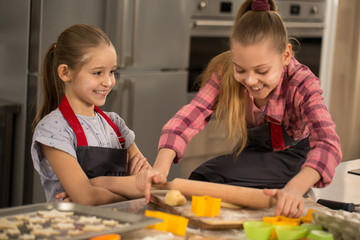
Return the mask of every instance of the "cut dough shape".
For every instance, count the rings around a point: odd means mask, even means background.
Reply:
[[[84,216],[80,216],[80,217],[77,222],[77,223],[86,224],[99,223],[101,222],[101,218],[97,218],[96,216],[92,216],[88,217]]]
[[[29,230],[42,228],[44,227],[40,224],[34,223],[36,224],[30,223],[26,225],[27,229],[31,229]]]
[[[114,220],[103,220],[103,224],[106,226],[113,226],[119,224],[119,222]]]
[[[31,216],[23,214],[21,215],[15,215],[14,218],[19,221],[28,221],[30,217]]]
[[[84,233],[84,232],[77,229],[73,229],[75,230],[69,230],[67,233],[68,235],[73,236],[79,235]]]
[[[21,221],[9,221],[9,220],[5,218],[1,218],[0,221],[0,229],[5,229],[16,228],[21,225],[23,225],[23,222]]]
[[[96,232],[108,230],[109,228],[101,224],[99,225],[85,225],[82,229],[83,231],[87,231]]]
[[[67,218],[52,218],[51,221],[53,223],[73,223],[76,221],[70,217],[65,217]]]
[[[38,214],[43,217],[46,218],[65,218],[65,217],[74,215],[74,212],[65,212],[59,211],[55,209],[53,209],[49,211],[38,211]]]
[[[10,235],[12,236],[16,235],[20,235],[21,233],[19,229],[17,228],[10,228],[12,229],[7,229],[5,232]]]
[[[42,224],[48,221],[48,220],[42,217],[36,216],[34,217],[29,218],[29,222],[33,224],[38,223]]]
[[[33,229],[31,232],[32,235],[43,236],[44,236],[48,237],[52,235],[59,234],[60,232],[51,228],[44,228],[40,229],[40,228],[38,229]]]
[[[29,234],[22,234],[24,235],[20,235],[19,238],[19,239],[24,240],[34,240],[36,238],[35,235]]]
[[[182,195],[180,191],[176,190],[170,190],[170,191],[166,193],[165,198],[165,203],[171,206],[182,206],[186,204],[186,198]]]
[[[7,235],[4,233],[0,233],[0,240],[8,240],[9,239]]]
[[[75,225],[72,223],[55,223],[51,225],[52,228],[61,229],[61,230],[68,229],[75,229]]]

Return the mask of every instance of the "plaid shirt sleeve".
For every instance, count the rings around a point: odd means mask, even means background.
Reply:
[[[310,148],[305,162],[302,167],[310,167],[318,171],[322,177],[320,181],[315,184],[315,187],[324,187],[330,184],[334,175],[336,166],[340,163],[342,156],[339,137],[335,130],[336,125],[332,120],[330,115],[323,101],[322,92],[320,85],[320,81],[306,68],[302,65],[292,78],[298,83],[294,91],[293,99],[295,108],[297,108],[297,113],[296,120],[290,124],[293,129],[309,136]]]
[[[310,144],[310,149],[305,162],[302,167],[308,166],[316,169],[321,174],[322,178],[315,186],[318,187],[324,187],[330,184],[334,175],[336,166],[341,162],[342,154],[340,144],[340,140],[335,130],[335,124],[331,119],[331,117],[324,104],[322,98],[315,90],[318,86],[314,87],[312,83],[308,85],[309,90],[308,94],[304,95],[305,100],[301,109],[301,112],[304,117],[304,121],[310,122],[310,134],[309,138]]]
[[[218,100],[219,89],[220,85],[220,77],[214,72],[209,80],[199,91],[193,100],[188,104],[184,106],[164,125],[159,142],[158,149],[165,148],[173,149],[177,154],[176,158],[174,159],[174,163],[178,163],[182,158],[187,145],[195,135],[201,131],[205,127],[214,111],[214,108]]]

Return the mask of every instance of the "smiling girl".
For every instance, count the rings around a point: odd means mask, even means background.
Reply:
[[[281,215],[298,218],[304,210],[304,195],[312,187],[325,187],[331,182],[335,169],[342,157],[339,138],[335,131],[335,126],[324,104],[319,80],[309,69],[294,58],[286,29],[273,0],[246,0],[239,10],[235,20],[230,38],[230,50],[215,57],[202,75],[202,87],[194,99],[177,112],[163,128],[159,144],[159,152],[153,168],[139,173],[137,177],[137,185],[149,201],[151,183],[165,183],[172,162],[176,163],[180,161],[187,145],[195,135],[201,131],[215,112],[218,123],[223,121],[234,148],[233,153],[210,159],[191,172],[190,179],[265,189],[264,193],[276,199],[277,203],[274,215]]]
[[[117,67],[117,58],[115,49],[106,34],[95,26],[80,24],[65,29],[59,36],[56,43],[50,46],[45,55],[42,72],[42,79],[44,100],[34,122],[35,129],[31,151],[34,167],[38,171],[45,193],[47,201],[53,201],[64,197],[66,201],[92,205],[98,205],[143,196],[135,187],[128,187],[129,182],[133,182],[132,186],[135,186],[135,175],[142,169],[146,169],[150,166],[137,147],[134,141],[135,135],[125,124],[123,120],[114,112],[105,113],[97,107],[104,105],[107,96],[114,86],[115,82],[114,74]],[[118,186],[118,192],[114,193],[106,189],[108,182],[116,175]]]

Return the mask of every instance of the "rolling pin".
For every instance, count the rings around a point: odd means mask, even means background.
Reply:
[[[172,190],[178,190],[184,195],[188,197],[195,196],[200,196],[207,195],[212,197],[221,198],[225,202],[248,207],[257,208],[269,208],[276,204],[276,200],[275,199],[264,194],[262,190],[253,188],[235,186],[223,184],[207,182],[192,180],[176,178],[174,180],[161,185],[157,185],[156,188]]]

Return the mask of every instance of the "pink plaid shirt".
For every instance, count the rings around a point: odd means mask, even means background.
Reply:
[[[340,163],[342,156],[339,138],[335,130],[335,125],[323,102],[322,91],[319,80],[306,66],[301,64],[294,58],[293,58],[288,66],[284,67],[282,77],[278,85],[274,90],[268,102],[265,112],[262,116],[268,116],[282,122],[289,136],[295,140],[307,138],[309,135],[310,149],[305,162],[302,167],[308,166],[315,169],[321,174],[322,178],[315,186],[318,187],[324,187],[330,183],[334,174],[336,166]],[[167,122],[163,128],[159,143],[159,148],[170,148],[178,153],[174,163],[179,162],[182,157],[186,147],[193,137],[203,129],[214,112],[214,107],[218,100],[219,88],[221,80],[217,73],[213,73],[210,79],[191,102],[183,107]],[[260,125],[265,122],[265,118],[257,120],[250,116],[249,109],[254,109],[253,105],[253,101],[248,101],[247,116],[246,118],[248,126]],[[248,98],[252,98],[250,94],[245,90]]]

